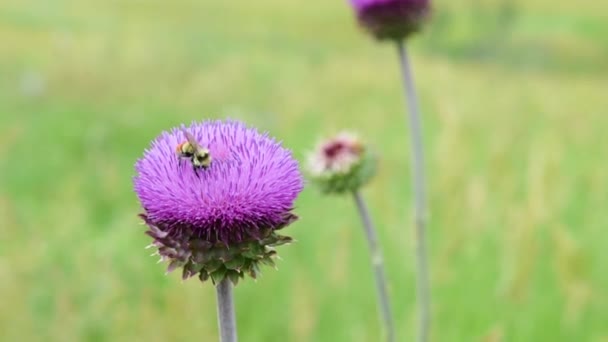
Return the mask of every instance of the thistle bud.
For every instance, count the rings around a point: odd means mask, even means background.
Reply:
[[[313,183],[317,185],[323,193],[342,193],[355,191],[368,182],[374,176],[376,169],[376,158],[370,150],[360,139],[357,135],[349,132],[342,132],[333,137],[319,143],[313,152],[311,152],[308,158],[308,170]]]
[[[376,38],[380,40],[401,40],[420,30],[422,25],[429,15],[430,11],[430,0],[349,0],[356,13],[359,24]]]

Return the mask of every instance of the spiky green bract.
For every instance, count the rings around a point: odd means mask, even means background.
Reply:
[[[376,161],[373,155],[369,152],[365,152],[362,156],[360,161],[353,165],[351,169],[347,172],[329,172],[311,177],[312,183],[319,187],[321,192],[326,194],[333,193],[340,194],[355,191],[367,183],[375,175],[376,167]]]
[[[370,148],[363,143],[355,134],[347,132],[343,132],[319,144],[315,150],[309,156],[308,170],[310,176],[311,182],[317,186],[322,193],[329,194],[338,194],[349,193],[357,190],[369,182],[376,172],[377,158]]]
[[[227,245],[219,241],[213,243],[196,236],[191,229],[184,229],[179,235],[171,235],[148,220],[145,214],[139,214],[150,228],[145,232],[155,240],[152,246],[157,247],[162,261],[169,260],[167,273],[182,267],[182,278],[185,280],[198,274],[199,279],[204,282],[210,279],[215,285],[227,277],[235,286],[246,274],[256,279],[259,274],[261,265],[275,266],[274,258],[277,256],[274,247],[292,242],[292,238],[277,234],[276,230],[283,227],[261,230],[259,239]],[[290,216],[285,218],[285,226],[298,219],[294,214],[287,214]]]

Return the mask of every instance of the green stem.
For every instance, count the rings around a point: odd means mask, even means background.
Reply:
[[[424,152],[420,113],[411,69],[404,41],[400,40],[397,45],[408,108],[408,116],[410,128],[411,145],[412,184],[414,192],[414,219],[416,230],[415,238],[416,248],[417,288],[417,297],[419,308],[419,328],[417,342],[428,342],[431,316],[429,269],[427,257],[426,236],[426,197],[424,163]]]
[[[228,278],[225,278],[216,285],[217,301],[217,311],[220,335],[220,342],[237,342],[236,322],[232,290],[232,284]]]
[[[353,192],[354,199],[356,203],[362,221],[370,251],[372,264],[374,271],[376,287],[381,314],[385,326],[387,337],[387,342],[393,342],[395,337],[393,321],[388,294],[387,285],[382,256],[378,242],[376,231],[374,227],[367,207],[359,191],[358,190]]]

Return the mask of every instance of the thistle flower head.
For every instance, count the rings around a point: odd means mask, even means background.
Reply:
[[[374,174],[376,167],[376,162],[375,158],[369,149],[357,135],[351,132],[342,132],[334,136],[319,143],[313,152],[310,153],[308,159],[308,170],[313,182],[318,185],[322,192],[327,193],[342,193],[356,190],[368,182]]]
[[[391,40],[398,40],[406,38],[419,30],[430,12],[430,0],[349,0],[356,13],[359,24],[372,34],[375,37],[380,40],[390,39]]]
[[[154,239],[152,246],[156,247],[162,260],[169,261],[168,272],[182,266],[184,279],[198,274],[202,282],[210,277],[216,282],[228,277],[235,283],[246,274],[256,277],[260,263],[273,264],[272,258],[276,253],[272,247],[291,241],[289,237],[279,235],[275,232],[298,219],[291,212],[296,198],[303,186],[302,177],[297,164],[291,153],[272,138],[238,122],[209,121],[173,129],[158,136],[136,164],[136,175],[134,179],[134,189],[145,211],[140,215],[149,228],[146,233]],[[176,148],[186,140],[188,133],[201,148],[207,149],[211,157],[210,166],[203,168],[194,167],[192,161],[176,153]]]

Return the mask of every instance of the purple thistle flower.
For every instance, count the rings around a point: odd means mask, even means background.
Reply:
[[[413,33],[418,31],[430,12],[430,0],[349,0],[355,10],[359,23],[363,27],[379,40],[389,39],[394,40],[398,40],[406,38]]]
[[[134,188],[144,210],[141,216],[149,227],[148,233],[154,240],[153,246],[158,247],[161,260],[170,260],[168,271],[184,266],[183,277],[187,278],[198,273],[202,281],[210,277],[216,282],[228,276],[234,283],[246,273],[256,277],[258,262],[273,264],[271,259],[276,253],[272,247],[292,240],[288,237],[277,235],[275,231],[283,228],[298,218],[291,212],[296,198],[303,188],[303,181],[297,162],[290,152],[269,136],[235,121],[206,121],[164,132],[152,142],[151,146],[136,163],[137,174],[134,178]],[[194,168],[191,161],[180,157],[176,152],[176,147],[187,139],[184,131],[189,132],[201,147],[207,148],[211,156],[211,163],[208,168]]]

